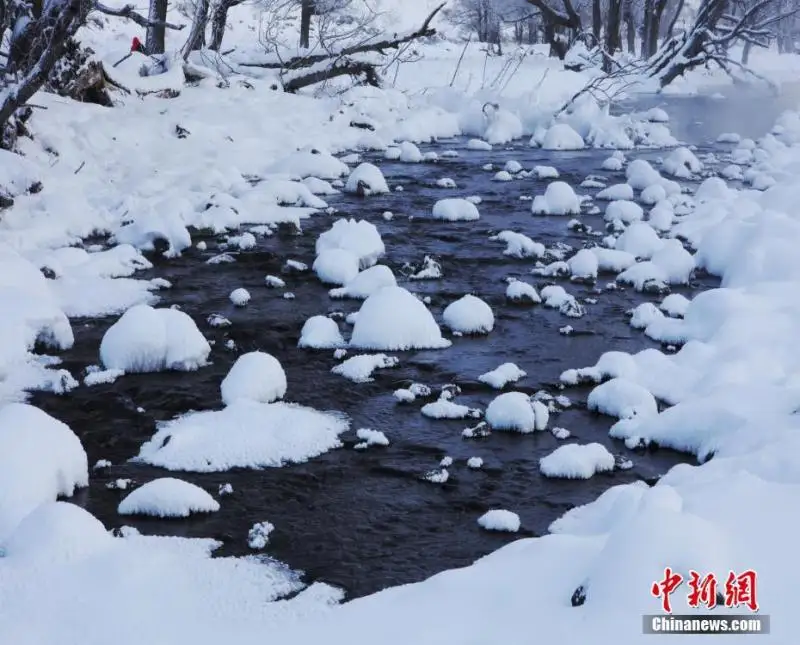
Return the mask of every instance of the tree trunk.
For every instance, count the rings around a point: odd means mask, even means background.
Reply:
[[[183,48],[182,54],[185,61],[191,52],[198,50],[205,44],[205,32],[208,19],[210,0],[197,0],[197,3],[189,36]]]
[[[747,65],[749,60],[750,51],[752,46],[750,41],[746,41],[744,45],[742,55],[741,62],[743,65]]]
[[[314,13],[314,4],[313,0],[302,0],[301,7],[300,41],[300,47],[306,49],[310,48],[310,42],[311,20]]]
[[[644,52],[644,56],[647,58],[654,56],[658,50],[658,45],[661,28],[661,23],[667,0],[647,0],[651,10],[649,20],[645,22],[646,38],[647,48]]]
[[[244,0],[219,0],[214,9],[211,22],[212,22],[211,42],[209,48],[215,51],[219,51],[224,37],[227,20],[227,16],[229,9],[242,3]]]
[[[605,48],[608,54],[612,56],[621,49],[621,40],[620,35],[622,4],[622,0],[609,0],[609,6],[608,17],[606,27],[606,35]],[[611,61],[604,59],[604,67],[609,67],[605,71],[609,73]]]
[[[645,0],[644,7],[643,23],[641,29],[641,37],[642,41],[641,50],[642,58],[647,60],[651,55],[651,47],[650,40],[651,30],[650,26],[653,20],[654,6],[655,0]]]
[[[148,17],[152,24],[146,29],[146,40],[145,47],[147,54],[163,54],[165,51],[165,33],[166,29],[164,23],[166,22],[168,6],[168,0],[151,0],[150,3]]]
[[[626,0],[624,7],[623,16],[626,32],[626,41],[628,53],[635,56],[636,32],[635,19],[633,11],[633,0]]]
[[[602,19],[602,9],[601,0],[593,0],[592,5],[592,33],[594,37],[595,44],[601,43]]]

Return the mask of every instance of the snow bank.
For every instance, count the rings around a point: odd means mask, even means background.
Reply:
[[[300,463],[341,446],[338,436],[348,429],[348,421],[340,415],[321,412],[294,404],[280,403],[265,404],[241,399],[221,410],[191,413],[162,424],[152,438],[142,446],[136,460],[173,471],[220,472],[235,468],[279,467],[291,463]]]
[[[476,205],[468,200],[464,199],[449,198],[437,201],[433,208],[432,214],[433,218],[446,221],[474,221],[479,219],[480,215]]]
[[[440,329],[432,315],[423,303],[401,286],[383,288],[368,297],[360,309],[353,330],[350,345],[357,348],[390,351],[398,351],[412,349],[439,349],[449,347],[452,343],[442,337]]]
[[[491,332],[494,327],[494,315],[489,305],[481,299],[470,294],[469,293],[446,307],[442,315],[443,323],[454,332],[469,334],[485,334]]]
[[[494,509],[487,512],[477,520],[478,524],[483,528],[490,531],[515,532],[519,531],[521,524],[520,518],[517,514],[507,510],[499,509]]]
[[[218,511],[220,507],[219,503],[200,487],[185,481],[173,478],[161,478],[149,482],[138,488],[123,499],[117,508],[119,515],[146,515],[163,518],[172,517],[187,517],[194,513],[206,513]]]
[[[287,390],[287,382],[286,375],[278,359],[267,353],[256,351],[241,355],[236,361],[221,383],[221,394],[223,403],[228,406],[240,401],[250,401],[260,403],[271,403],[284,397]]]
[[[540,459],[539,466],[543,476],[554,478],[583,479],[590,479],[595,473],[613,470],[615,465],[615,460],[613,456],[602,444],[596,443],[588,444],[567,444],[559,447],[549,455]]]
[[[191,371],[205,365],[211,349],[208,342],[188,315],[178,310],[169,308],[155,309],[147,305],[137,305],[124,313],[104,334],[100,347],[100,357],[105,368],[122,370],[127,373],[154,372],[165,370]]]
[[[0,542],[11,533],[26,515],[45,502],[55,501],[58,496],[71,496],[77,488],[88,486],[88,466],[87,457],[79,439],[68,426],[35,407],[20,403],[11,403],[0,407]]]

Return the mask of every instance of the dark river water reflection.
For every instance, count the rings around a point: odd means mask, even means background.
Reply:
[[[532,217],[529,202],[519,198],[543,192],[547,182],[532,178],[496,183],[483,164],[493,163],[498,171],[511,158],[528,168],[540,164],[556,166],[564,180],[576,186],[590,174],[605,176],[610,183],[624,182],[624,175],[599,170],[609,151],[554,153],[531,149],[525,140],[491,152],[470,151],[461,139],[426,146],[425,150],[457,149],[460,156],[420,165],[378,161],[391,186],[405,189],[389,196],[364,199],[348,196],[327,198],[338,213],[317,215],[304,222],[302,235],[287,230],[259,240],[255,249],[238,253],[235,263],[209,265],[204,261],[220,252],[218,239],[207,237],[208,251],[192,249],[176,260],[154,258],[155,268],[140,277],[164,277],[174,286],[163,295],[162,306],[179,305],[214,343],[210,365],[196,372],[125,376],[113,384],[78,389],[66,397],[36,394],[33,402],[71,426],[81,438],[92,462],[106,458],[115,465],[93,473],[90,487],[74,498],[111,528],[129,524],[146,533],[218,538],[224,542],[221,554],[249,554],[246,536],[253,523],[268,520],[276,526],[267,553],[306,573],[306,580],[321,580],[344,587],[351,598],[392,585],[418,581],[447,568],[464,566],[519,536],[543,535],[551,522],[572,507],[589,502],[612,485],[643,479],[652,482],[677,462],[691,459],[668,450],[632,452],[606,435],[613,420],[584,410],[589,389],[569,389],[574,407],[552,418],[550,424],[568,428],[576,441],[604,443],[613,453],[632,458],[633,468],[582,481],[550,480],[539,475],[538,460],[561,444],[548,432],[525,435],[498,432],[483,440],[465,441],[460,434],[472,421],[433,421],[419,414],[420,403],[397,405],[391,392],[416,380],[436,388],[454,382],[463,388],[458,402],[484,409],[497,393],[477,381],[479,375],[511,360],[529,374],[514,388],[531,394],[542,388],[558,395],[557,380],[564,369],[591,365],[606,350],[637,351],[656,344],[628,325],[626,311],[649,297],[626,289],[590,294],[591,286],[558,281],[580,299],[597,298],[583,318],[570,320],[551,308],[509,306],[504,297],[507,276],[522,277],[541,287],[548,282],[530,274],[532,262],[503,256],[504,245],[487,239],[505,228],[521,232],[550,247],[559,243],[580,248],[597,240],[567,230],[567,217]],[[330,351],[300,351],[296,347],[303,322],[312,315],[356,311],[361,302],[333,300],[312,273],[281,274],[287,258],[313,264],[315,238],[341,216],[370,220],[379,228],[387,248],[386,263],[399,275],[407,262],[418,266],[427,254],[442,264],[443,279],[400,284],[431,298],[430,308],[438,320],[445,306],[470,291],[490,304],[496,316],[495,330],[485,338],[457,337],[449,350],[400,352],[398,368],[376,371],[374,382],[357,385],[329,372],[337,362]],[[345,446],[302,465],[257,471],[241,470],[215,474],[172,473],[128,461],[154,432],[155,424],[187,411],[221,408],[219,384],[238,355],[255,349],[273,353],[288,373],[288,400],[321,409],[342,410],[352,418],[352,431],[343,436]],[[232,483],[234,494],[222,498],[220,512],[172,521],[117,516],[116,507],[126,492],[107,488],[115,478],[131,478],[136,485],[161,476],[178,476],[215,494],[222,483]],[[767,130],[784,103],[753,113],[716,98],[677,99],[651,97],[636,99],[639,109],[661,104],[672,115],[675,135],[707,150],[720,132],[736,130],[753,137]],[[97,364],[100,339],[114,319],[74,320],[76,346],[64,355],[64,366],[79,376],[87,365]],[[429,213],[437,198],[481,195],[481,220],[470,223],[433,222],[407,217]],[[492,507],[517,511],[524,527],[517,536],[482,531],[475,520]],[[385,432],[392,445],[355,451],[355,430],[364,426]],[[436,467],[445,455],[453,458],[449,479],[443,486],[421,480],[421,475]],[[233,308],[227,296],[237,287],[247,287],[253,299],[245,309]],[[264,286],[266,274],[281,275],[296,299],[283,299],[283,290]],[[701,276],[682,292],[689,296],[717,284],[713,278]],[[211,328],[206,319],[217,312],[233,321],[230,328]],[[434,185],[442,177],[451,177],[459,188],[446,190]],[[485,460],[482,470],[468,469],[465,462],[474,455]],[[601,218],[584,215],[584,221],[601,230]],[[568,336],[557,331],[569,323],[577,332]],[[658,158],[663,151],[628,155]],[[386,210],[396,214],[390,222],[382,217]],[[601,275],[598,287],[614,279]]]

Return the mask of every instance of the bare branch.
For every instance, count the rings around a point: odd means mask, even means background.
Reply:
[[[133,5],[126,5],[120,9],[114,9],[100,3],[94,3],[94,9],[105,14],[130,20],[143,27],[163,26],[169,29],[176,30],[180,30],[184,29],[185,25],[178,25],[173,23],[156,21],[152,21],[136,12]]]

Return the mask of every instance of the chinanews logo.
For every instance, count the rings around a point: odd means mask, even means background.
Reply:
[[[677,633],[700,634],[732,633],[751,634],[769,634],[770,616],[759,614],[758,593],[758,575],[753,569],[738,573],[730,570],[724,578],[719,578],[713,573],[700,573],[691,569],[686,577],[668,567],[664,571],[663,577],[652,584],[650,594],[660,602],[661,614],[644,616],[643,629],[646,634],[673,634]],[[681,590],[685,593],[686,607],[690,609],[704,609],[710,612],[716,608],[747,610],[746,614],[734,614],[729,612],[704,614],[696,613],[677,615],[673,614],[673,597]]]

